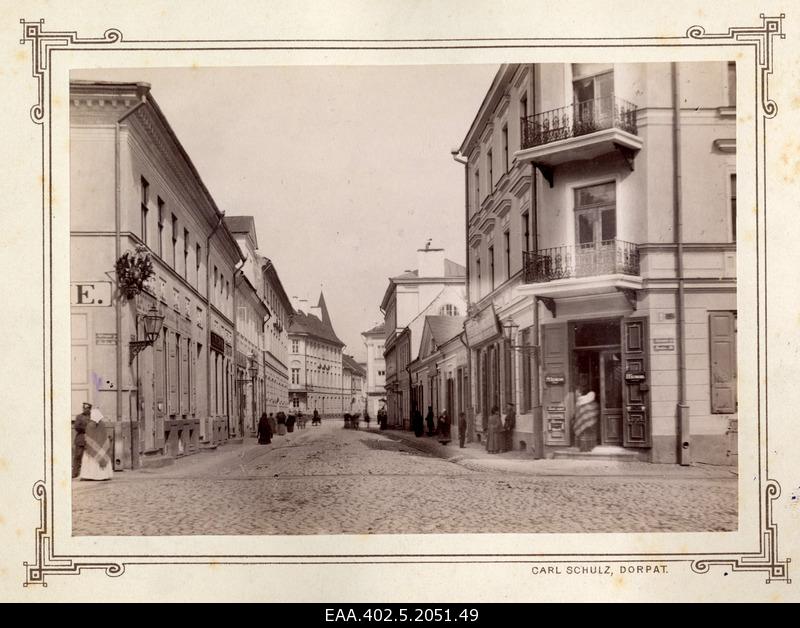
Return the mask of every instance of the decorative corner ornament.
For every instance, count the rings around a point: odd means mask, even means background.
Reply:
[[[134,253],[128,252],[124,253],[115,263],[118,289],[120,294],[131,300],[145,289],[147,283],[154,275],[153,264],[147,248],[138,244]]]

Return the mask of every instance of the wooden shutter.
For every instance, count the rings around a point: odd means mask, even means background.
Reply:
[[[737,412],[736,331],[736,321],[734,312],[709,312],[711,412],[716,413],[730,414]]]
[[[154,345],[154,357],[155,363],[154,373],[155,383],[154,387],[155,405],[154,415],[155,419],[155,428],[154,440],[156,448],[161,448],[164,444],[164,418],[166,407],[165,392],[166,380],[165,382],[166,375],[164,365],[164,338],[159,337]],[[166,336],[167,330],[163,330]]]
[[[189,375],[188,371],[189,365],[189,344],[190,340],[187,338],[185,342],[182,341],[179,348],[181,360],[180,369],[181,367],[181,396],[180,403],[181,409],[180,414],[189,414]]]
[[[567,398],[570,387],[568,344],[567,323],[542,325],[542,361],[544,386],[543,391],[545,444],[569,446],[570,442],[570,422],[567,410]]]
[[[168,340],[168,346],[169,358],[168,362],[169,374],[168,380],[169,386],[168,414],[173,415],[177,413],[178,393],[177,389],[178,377],[178,364],[176,342],[176,335],[173,333],[169,333]]]
[[[650,447],[651,437],[649,403],[649,391],[647,361],[647,318],[630,318],[622,320],[623,366],[624,371],[623,398],[623,446],[628,447]]]

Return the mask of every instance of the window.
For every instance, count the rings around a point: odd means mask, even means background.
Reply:
[[[200,245],[196,243],[195,252],[196,257],[195,260],[195,287],[199,289],[200,279],[200,269],[202,254]]]
[[[489,191],[493,190],[494,185],[493,168],[493,153],[491,149],[487,151],[487,162],[488,184],[487,188]]]
[[[293,397],[292,402],[293,409],[294,408],[299,408],[299,400],[297,397]]]
[[[495,266],[494,247],[490,246],[488,250],[489,258],[490,271],[490,275],[491,289],[494,290],[495,286]]]
[[[475,211],[479,211],[481,202],[480,189],[480,172],[479,168],[476,168],[474,174],[474,180],[475,202]]]
[[[520,115],[520,141],[523,141],[528,115],[528,106],[527,93],[524,93],[520,100],[520,107],[519,111]]]
[[[214,291],[216,292],[218,285],[218,269],[215,264],[213,271],[213,283]]]
[[[144,177],[141,177],[140,185],[141,207],[141,238],[144,244],[147,245],[147,223],[149,207],[149,185],[147,181]]]
[[[737,410],[737,376],[736,353],[736,312],[709,312],[710,370],[711,412],[721,414],[734,414]]]
[[[511,275],[511,263],[510,240],[510,233],[508,230],[504,232],[505,258],[506,279],[509,279]]]
[[[732,241],[736,243],[737,237],[736,225],[737,219],[737,193],[736,189],[737,181],[737,176],[735,173],[730,175],[730,201],[731,223],[731,231]]]
[[[530,229],[529,212],[525,211],[521,216],[522,222],[522,250],[527,252],[531,250],[530,247]]]
[[[441,307],[439,311],[439,315],[446,316],[459,316],[459,311],[456,305],[450,304],[446,304]]]
[[[731,107],[736,107],[736,92],[737,88],[736,73],[736,63],[732,61],[727,63],[727,104]]]
[[[178,237],[177,218],[173,213],[171,219],[172,235],[171,233],[172,243],[172,257],[171,262],[174,270],[176,266],[176,261],[177,243]]]
[[[573,64],[573,77],[582,76],[573,80],[573,100],[575,123],[594,124],[596,128],[608,128],[611,124],[602,124],[613,115],[614,108],[613,97],[613,71],[605,71],[589,76],[585,75],[609,66],[598,66],[594,64]]]
[[[291,383],[294,384],[300,384],[299,379],[300,369],[298,368],[294,368],[294,366],[291,370]]]
[[[582,250],[611,245],[616,237],[615,182],[611,182],[575,189],[575,225],[576,245]]]
[[[158,255],[163,258],[163,241],[164,219],[164,208],[165,204],[163,200],[159,197],[157,197],[158,215]]]
[[[476,274],[477,292],[478,298],[480,298],[481,292],[481,262],[480,258],[476,258]]]
[[[503,163],[504,173],[507,173],[509,170],[509,157],[508,134],[508,128],[507,124],[502,127],[503,158]]]
[[[189,234],[188,230],[184,229],[183,232],[183,258],[184,262],[183,267],[183,275],[184,279],[188,281],[188,270],[189,264],[188,260],[189,250]]]

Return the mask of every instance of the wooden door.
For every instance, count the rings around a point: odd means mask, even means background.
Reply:
[[[567,323],[542,325],[542,355],[543,389],[545,444],[569,446],[570,442],[570,422],[568,406],[568,392],[570,388]]]
[[[647,318],[630,318],[622,320],[623,364],[624,373],[623,398],[623,443],[625,447],[651,447],[651,431],[649,405],[649,388],[647,362]]]
[[[622,407],[623,385],[621,351],[617,350],[605,350],[600,353],[600,397],[599,401],[601,413],[601,442],[605,445],[622,445]]]

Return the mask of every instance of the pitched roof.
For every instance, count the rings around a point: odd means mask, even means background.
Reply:
[[[289,334],[297,334],[301,333],[308,334],[329,342],[342,346],[346,345],[337,336],[333,328],[324,298],[321,292],[318,305],[322,314],[322,320],[313,314],[308,314],[301,311],[296,311],[290,318],[290,322],[288,330]]]
[[[345,354],[342,355],[343,368],[351,371],[357,374],[364,376],[366,375],[366,371],[352,356]]]
[[[384,322],[382,322],[367,331],[362,332],[362,335],[383,335],[385,331]]]
[[[258,248],[257,238],[254,217],[245,215],[246,216],[225,216],[224,222],[229,231],[233,234],[247,234],[252,237],[254,246]]]
[[[463,331],[463,324],[467,317],[459,316],[429,315],[425,319],[425,324],[430,328],[431,336],[439,347],[455,337]]]
[[[445,277],[466,277],[466,267],[450,260],[445,258]]]

